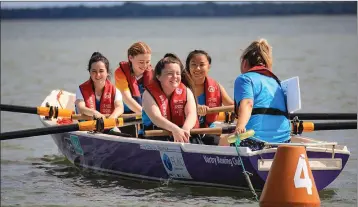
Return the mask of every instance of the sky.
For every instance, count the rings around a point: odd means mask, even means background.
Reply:
[[[68,1],[59,1],[55,2],[51,1],[38,1],[34,2],[26,1],[1,1],[1,8],[34,8],[55,7],[76,6],[80,5],[91,6],[106,6],[117,5],[121,5],[125,2],[111,1],[104,2],[86,1],[78,1],[74,2]],[[199,2],[187,1],[183,0],[185,1],[167,1],[163,2],[153,1],[145,1],[147,2],[140,1],[140,3],[147,4],[184,4],[182,3],[189,4],[197,3]],[[223,3],[231,3],[235,4],[240,3],[246,3],[244,2],[220,2]]]

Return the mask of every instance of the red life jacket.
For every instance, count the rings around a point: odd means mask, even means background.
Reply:
[[[100,101],[100,111],[98,111],[102,114],[111,114],[114,110],[114,102],[116,91],[116,89],[107,78],[104,88]],[[84,99],[86,107],[97,110],[96,109],[96,101],[93,83],[91,79],[84,83],[79,86],[80,89]]]
[[[274,78],[278,83],[280,86],[280,81],[275,74],[272,73],[272,71],[264,66],[255,66],[253,67],[246,72],[254,72],[270,77]]]
[[[146,90],[151,94],[158,106],[163,117],[180,127],[184,125],[185,119],[185,108],[187,101],[187,87],[182,83],[180,83],[179,87],[175,89],[169,100],[163,91],[160,85],[157,81],[152,81],[152,83],[146,86]],[[193,128],[198,128],[198,121],[197,119],[197,125]]]
[[[206,77],[204,84],[205,102],[206,106],[207,106],[210,108],[222,106],[222,98],[219,84],[213,79],[209,77]],[[217,120],[217,117],[219,113],[214,113],[210,114],[207,114],[205,117],[205,123],[204,127],[208,127],[209,125]]]
[[[251,115],[261,114],[276,115],[282,115],[288,118],[289,118],[289,115],[287,111],[287,105],[286,100],[285,102],[286,107],[286,111],[282,111],[278,109],[274,108],[253,108],[252,111]],[[281,82],[275,74],[273,74],[271,70],[264,66],[254,66],[246,72],[253,72],[258,73],[265,76],[274,78],[278,84],[280,86],[281,86]],[[234,107],[234,111],[237,118],[237,108],[239,104],[240,103],[235,103]]]
[[[136,100],[138,104],[142,105],[142,101],[141,94],[139,88],[138,82],[135,76],[131,71],[131,69],[128,61],[123,61],[119,63],[120,67],[127,79],[129,88],[131,92],[133,99],[135,99]],[[150,70],[145,70],[141,79],[142,82],[144,87],[148,85],[152,80],[153,76],[153,71],[152,69]]]

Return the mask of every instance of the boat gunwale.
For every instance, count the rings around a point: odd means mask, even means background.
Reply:
[[[181,143],[165,141],[147,139],[143,139],[134,137],[123,137],[119,136],[100,133],[96,133],[92,134],[87,131],[77,131],[73,132],[69,132],[69,133],[93,138],[111,141],[132,143],[139,144],[154,144],[174,146],[179,146],[183,152],[192,153],[209,154],[233,156],[237,156],[236,148],[229,146],[203,145],[194,144],[188,143]],[[302,142],[302,146],[305,146],[307,152],[327,152],[336,153],[350,155],[350,151],[348,150],[347,146],[339,145],[335,145],[334,150],[333,148],[314,146],[307,146]],[[256,151],[251,151],[251,149],[247,147],[238,147],[241,156],[245,156],[249,157],[269,153],[275,153],[278,148],[268,148]],[[60,89],[56,89],[51,91],[49,95],[45,98],[41,105],[45,106],[47,102],[53,102],[54,96],[56,97],[59,91],[62,91],[62,94],[74,96],[76,94]],[[56,121],[57,119],[46,120],[44,116],[39,116],[41,122],[46,126],[56,126],[58,125]],[[324,142],[305,137],[298,136],[292,136],[293,138],[304,139],[311,142],[322,142],[322,145],[326,144]]]

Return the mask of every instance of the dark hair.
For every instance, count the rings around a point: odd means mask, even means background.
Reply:
[[[91,65],[94,63],[101,61],[104,63],[108,74],[110,75],[111,73],[109,66],[109,62],[108,59],[99,52],[94,52],[91,56],[91,57],[88,64],[88,69],[89,73],[91,69]]]
[[[183,84],[194,92],[193,81],[190,76],[184,68],[184,66],[178,56],[172,53],[166,53],[162,59],[158,61],[158,62],[155,67],[154,74],[155,72],[154,80],[158,81],[156,76],[159,75],[161,75],[162,70],[164,69],[166,64],[177,64],[180,66],[181,72],[181,81]]]
[[[205,55],[210,65],[211,63],[211,58],[209,54],[203,50],[194,50],[192,51],[191,51],[187,57],[186,62],[186,71],[189,71],[190,69],[190,62],[192,58],[196,55],[200,54],[201,55]]]

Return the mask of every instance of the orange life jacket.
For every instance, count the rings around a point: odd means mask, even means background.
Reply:
[[[179,87],[175,89],[169,100],[163,91],[160,85],[157,81],[152,81],[152,83],[146,86],[146,90],[151,94],[158,106],[163,117],[180,127],[184,125],[185,119],[185,108],[187,101],[187,87],[182,83],[180,83]],[[193,128],[198,128],[198,121],[197,119],[197,125]]]
[[[138,104],[142,105],[142,101],[141,94],[139,88],[138,82],[135,76],[131,71],[131,69],[128,61],[123,61],[118,64],[120,65],[118,69],[120,68],[123,72],[127,80],[129,88],[131,92],[133,98]],[[153,70],[145,70],[145,71],[142,78],[143,84],[144,87],[148,85],[152,80],[153,76]]]
[[[204,84],[205,102],[206,106],[207,106],[210,108],[222,106],[222,98],[219,84],[213,79],[209,77],[206,77]],[[205,120],[204,127],[207,127],[212,123],[216,121],[219,113],[211,113],[213,114],[208,114],[205,116]]]
[[[102,114],[111,114],[114,110],[114,101],[115,97],[116,89],[107,78],[104,88],[100,101],[100,111],[98,111]],[[79,86],[80,89],[83,96],[86,107],[97,110],[96,109],[96,101],[93,83],[91,79],[89,79],[89,80]]]

